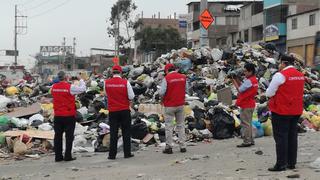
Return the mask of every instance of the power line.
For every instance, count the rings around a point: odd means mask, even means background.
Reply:
[[[56,6],[41,13],[31,16],[30,19],[44,15],[54,10],[59,8],[60,7],[64,6],[66,4],[72,0],[67,0],[62,3]]]
[[[34,6],[27,9],[25,10],[30,10],[35,9],[44,5],[51,1],[52,0],[47,0],[39,4]]]
[[[26,2],[20,5],[22,5],[23,6],[31,3],[35,1],[36,0],[26,0]]]

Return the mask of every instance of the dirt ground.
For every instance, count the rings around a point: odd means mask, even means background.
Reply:
[[[195,146],[188,146],[188,152],[183,154],[179,152],[178,148],[174,148],[174,154],[170,155],[162,154],[160,148],[150,146],[138,152],[135,152],[135,157],[125,160],[120,152],[116,160],[108,160],[105,153],[87,153],[75,154],[78,160],[71,162],[67,162],[55,163],[53,155],[43,157],[39,159],[27,159],[20,161],[0,161],[0,179],[60,179],[70,179],[99,180],[103,179],[110,180],[122,179],[153,180],[226,180],[248,179],[263,180],[271,180],[288,179],[288,176],[299,177],[295,179],[320,180],[320,169],[313,169],[308,165],[320,156],[320,132],[310,132],[299,135],[299,146],[297,170],[289,170],[282,172],[268,172],[267,168],[272,166],[275,161],[275,152],[274,141],[272,137],[265,137],[256,139],[256,145],[249,148],[244,148],[240,149],[235,147],[241,140],[236,138],[224,140],[214,140],[210,143],[199,143]]]

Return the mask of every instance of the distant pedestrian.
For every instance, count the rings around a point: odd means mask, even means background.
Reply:
[[[160,91],[160,95],[163,99],[164,111],[165,126],[166,142],[166,146],[163,153],[169,154],[173,153],[172,149],[173,141],[173,132],[174,126],[173,121],[176,120],[176,130],[178,134],[180,149],[182,153],[186,152],[186,146],[185,142],[186,140],[185,129],[184,106],[185,102],[186,84],[186,76],[177,72],[175,66],[172,64],[166,64],[165,71],[166,75],[162,82]]]
[[[110,149],[108,159],[112,160],[116,158],[117,151],[118,135],[118,130],[121,126],[123,141],[124,158],[130,158],[134,156],[131,152],[131,123],[130,104],[130,100],[133,100],[135,95],[134,94],[132,87],[129,82],[121,77],[122,69],[120,65],[116,65],[112,67],[112,71],[113,77],[109,79],[105,80],[104,86],[108,105],[109,114],[110,136]]]
[[[59,82],[53,85],[52,88],[51,93],[53,97],[54,119],[54,131],[55,133],[54,138],[55,162],[66,161],[71,161],[77,159],[71,156],[72,149],[74,137],[74,133],[76,121],[75,116],[76,118],[76,112],[75,95],[83,92],[87,89],[85,83],[81,78],[78,85],[69,84],[66,80],[66,76],[64,72],[60,71],[58,75]],[[64,157],[62,154],[62,139],[63,133],[65,133],[66,145]]]
[[[240,148],[243,147],[249,147],[255,144],[254,142],[254,138],[252,132],[252,118],[254,110],[256,104],[255,99],[256,94],[257,96],[258,88],[258,83],[257,79],[255,75],[255,68],[254,64],[250,63],[246,63],[244,67],[244,72],[245,78],[243,82],[242,83],[236,79],[232,78],[233,83],[239,93],[237,98],[236,105],[240,107],[240,112],[241,128],[243,139],[243,143],[239,145],[236,146]]]
[[[287,169],[295,169],[297,158],[298,141],[297,134],[297,124],[300,117],[303,111],[303,101],[304,83],[305,79],[303,74],[293,67],[294,58],[287,55],[282,55],[279,67],[279,72],[274,75],[270,84],[266,92],[266,96],[270,97],[269,104],[269,108],[272,113],[272,120],[273,134],[276,145],[276,164],[272,167],[267,170],[271,171],[283,171]]]

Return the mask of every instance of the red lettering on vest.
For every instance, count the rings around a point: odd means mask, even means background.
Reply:
[[[269,108],[271,112],[274,112],[281,115],[301,115],[303,111],[303,101],[304,83],[305,79],[303,74],[294,68],[287,68],[289,69],[282,70],[280,73],[285,77],[285,81],[284,84],[280,85],[274,96],[270,99],[269,104]]]
[[[70,94],[70,90],[71,84],[63,81],[53,85],[52,88],[51,93],[53,97],[54,115],[57,116],[67,117],[68,116],[76,116],[76,112],[75,97],[74,95]]]
[[[236,101],[236,105],[240,107],[241,108],[255,108],[256,103],[255,98],[256,94],[257,96],[258,88],[258,82],[256,76],[251,76],[251,77],[247,79],[251,81],[252,86],[245,91],[241,93],[239,91],[238,96]]]
[[[165,78],[167,83],[167,87],[166,92],[164,96],[163,103],[165,107],[174,107],[181,106],[185,104],[185,100],[186,82],[186,76],[182,74],[175,72],[174,72],[167,74]]]
[[[108,104],[108,110],[111,112],[126,110],[129,110],[129,102],[127,88],[127,80],[123,79],[119,77],[114,77],[105,81],[105,88],[107,96]]]

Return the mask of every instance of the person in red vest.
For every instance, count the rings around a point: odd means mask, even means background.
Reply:
[[[121,127],[124,146],[123,145],[124,154],[124,158],[130,158],[134,156],[131,152],[131,135],[130,128],[131,130],[131,125],[130,102],[135,96],[132,87],[129,82],[125,79],[121,78],[122,69],[120,65],[116,65],[112,67],[112,71],[113,77],[109,79],[105,80],[104,86],[108,105],[109,114],[110,136],[110,149],[108,159],[112,160],[116,158],[117,150],[118,135],[118,131],[119,127]]]
[[[162,82],[160,92],[160,96],[162,97],[162,101],[164,106],[165,130],[166,138],[166,146],[163,153],[168,154],[173,154],[172,148],[173,140],[173,127],[174,129],[173,121],[175,118],[176,122],[176,128],[178,135],[179,139],[180,151],[182,153],[186,152],[186,147],[185,143],[186,139],[185,130],[184,107],[185,102],[186,84],[186,76],[177,72],[175,66],[172,64],[166,64],[164,68],[166,75]]]
[[[54,84],[51,89],[51,93],[53,97],[54,121],[54,133],[55,131],[54,139],[55,162],[66,161],[71,161],[77,159],[71,155],[74,137],[74,133],[76,121],[76,114],[75,95],[83,92],[87,89],[85,83],[81,78],[78,85],[69,84],[66,80],[66,74],[61,70],[58,74],[59,82]],[[65,156],[62,155],[62,136],[64,132],[65,134],[66,141]]]
[[[252,117],[256,103],[255,100],[255,96],[257,95],[258,89],[258,83],[257,79],[255,75],[255,68],[254,64],[250,63],[246,63],[244,67],[244,71],[245,78],[243,82],[241,84],[239,80],[232,78],[232,80],[238,92],[238,96],[236,101],[236,105],[240,107],[240,115],[241,125],[242,129],[243,143],[239,145],[236,146],[240,148],[243,147],[249,147],[253,145],[254,145],[254,139],[252,133]]]
[[[294,62],[294,58],[287,55],[282,55],[279,67],[279,72],[274,75],[266,92],[266,96],[270,97],[269,104],[269,109],[271,112],[272,123],[274,139],[276,144],[276,164],[272,167],[267,170],[272,171],[283,171],[287,169],[295,169],[297,158],[298,139],[297,138],[297,124],[300,117],[303,111],[303,103],[304,83],[305,79],[304,75],[300,72],[293,66]]]

